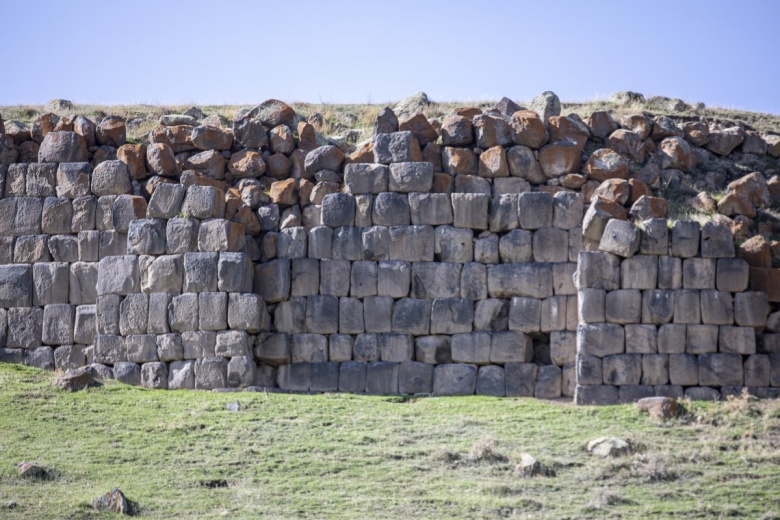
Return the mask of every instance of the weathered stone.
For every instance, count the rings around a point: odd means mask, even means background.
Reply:
[[[513,176],[522,178],[533,184],[542,184],[546,182],[547,178],[538,160],[531,149],[526,146],[519,146],[511,147],[507,152],[507,161],[510,173]]]
[[[600,243],[599,248],[604,251],[618,255],[626,258],[631,257],[638,251],[640,243],[640,231],[631,223],[623,220],[614,219],[607,221]]]
[[[589,324],[582,323],[578,325],[577,334],[577,350],[578,354],[586,354],[601,357],[618,354],[622,354],[625,350],[625,340],[624,329],[620,325],[607,323]]]
[[[594,241],[600,241],[604,233],[604,230],[610,220],[626,220],[626,214],[625,209],[620,205],[614,202],[598,197],[592,201],[583,218],[582,226],[583,232],[583,236]]]
[[[433,393],[436,395],[471,395],[475,393],[477,378],[477,368],[475,365],[463,364],[443,364],[438,365],[434,368],[433,387]]]
[[[349,193],[356,194],[362,194],[367,193],[376,194],[387,191],[388,181],[390,171],[387,166],[379,164],[369,164],[351,163],[344,166],[344,183]]]
[[[687,289],[715,289],[716,262],[712,259],[700,258],[688,258],[683,261],[683,287]]]
[[[195,293],[187,293],[178,296],[174,296],[169,307],[169,319],[170,329],[176,332],[192,331],[197,330],[198,320],[198,295]]]
[[[539,153],[539,163],[545,175],[548,179],[556,178],[566,174],[578,172],[581,164],[581,148],[569,141],[561,141],[548,144],[541,149]]]
[[[723,156],[729,155],[732,151],[744,141],[745,137],[745,132],[741,127],[735,126],[727,128],[710,128],[708,143],[704,146],[710,151],[718,155]]]
[[[411,298],[404,298],[397,301],[393,309],[392,320],[392,331],[397,332],[408,333],[416,336],[429,334],[430,326],[431,308],[431,304],[430,300]]]
[[[37,160],[42,163],[50,162],[53,163],[67,163],[86,162],[88,159],[87,146],[86,142],[82,136],[75,132],[69,131],[50,131],[43,138],[37,156]]]
[[[552,295],[552,269],[549,264],[533,263],[523,264],[505,264],[489,266],[487,270],[488,276],[488,292],[491,297],[504,298],[510,298],[514,296],[527,296],[537,298],[545,298]]]

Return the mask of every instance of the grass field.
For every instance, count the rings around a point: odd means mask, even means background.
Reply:
[[[64,393],[51,386],[52,374],[14,365],[0,365],[0,519],[107,518],[112,514],[93,512],[88,501],[118,485],[144,518],[717,518],[776,518],[780,510],[780,402],[739,399],[723,403],[685,403],[687,414],[666,424],[656,422],[629,406],[593,408],[524,399],[462,398],[402,398],[341,395],[303,395],[151,391],[113,383],[76,393]],[[607,434],[630,440],[636,451],[630,456],[607,460],[593,458],[583,449],[588,441]],[[558,473],[554,478],[523,478],[514,472],[523,452],[529,452]],[[35,460],[50,470],[49,478],[35,481],[21,480],[13,465],[22,460]],[[240,403],[239,412],[227,411],[227,404]]]

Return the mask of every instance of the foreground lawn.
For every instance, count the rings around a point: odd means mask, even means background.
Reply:
[[[780,513],[780,402],[738,399],[721,404],[685,403],[689,414],[663,425],[628,406],[594,408],[522,399],[498,399],[478,397],[409,399],[342,395],[303,395],[150,391],[114,383],[79,393],[65,393],[51,387],[52,374],[17,366],[0,364],[0,518],[107,518],[115,515],[94,512],[86,503],[118,486],[146,518],[718,518],[776,518]],[[632,456],[606,460],[589,457],[584,448],[587,441],[608,434],[628,439],[636,449]],[[552,478],[521,478],[513,469],[526,451],[557,472]],[[37,461],[51,470],[46,480],[28,481],[18,478],[13,464],[23,460]],[[228,411],[227,404],[239,402],[240,411]]]

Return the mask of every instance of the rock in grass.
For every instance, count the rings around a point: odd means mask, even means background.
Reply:
[[[130,513],[129,503],[119,488],[115,488],[110,492],[96,498],[91,501],[90,504],[93,508],[99,511],[106,511],[129,515]]]
[[[527,453],[523,453],[519,464],[515,466],[515,475],[523,477],[554,477],[556,472],[541,463],[534,457]]]
[[[648,397],[640,399],[636,404],[637,408],[638,409],[657,419],[664,420],[664,421],[677,416],[679,409],[676,399],[668,397],[655,396],[657,397]]]
[[[631,453],[631,448],[628,442],[622,439],[615,437],[601,437],[590,441],[587,445],[587,450],[591,455],[604,458],[609,457],[616,457],[628,455]]]
[[[55,379],[53,384],[63,390],[78,391],[97,384],[94,378],[90,367],[83,367],[81,368],[68,370],[65,374]]]
[[[41,479],[46,477],[47,472],[43,467],[34,462],[22,461],[15,465],[19,478],[32,479]]]

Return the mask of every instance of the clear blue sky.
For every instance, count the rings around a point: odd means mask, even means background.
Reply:
[[[53,97],[93,103],[254,103],[273,96],[287,101],[376,103],[399,99],[423,89],[433,100],[529,99],[547,89],[568,101],[603,98],[617,90],[629,90],[721,106],[780,114],[780,29],[780,2],[704,0],[536,1],[505,0],[450,1],[368,0],[362,2],[293,0],[255,1],[201,1],[175,2],[162,0],[106,1],[51,0],[33,1],[3,0],[0,12],[4,45],[0,104],[42,103]]]

